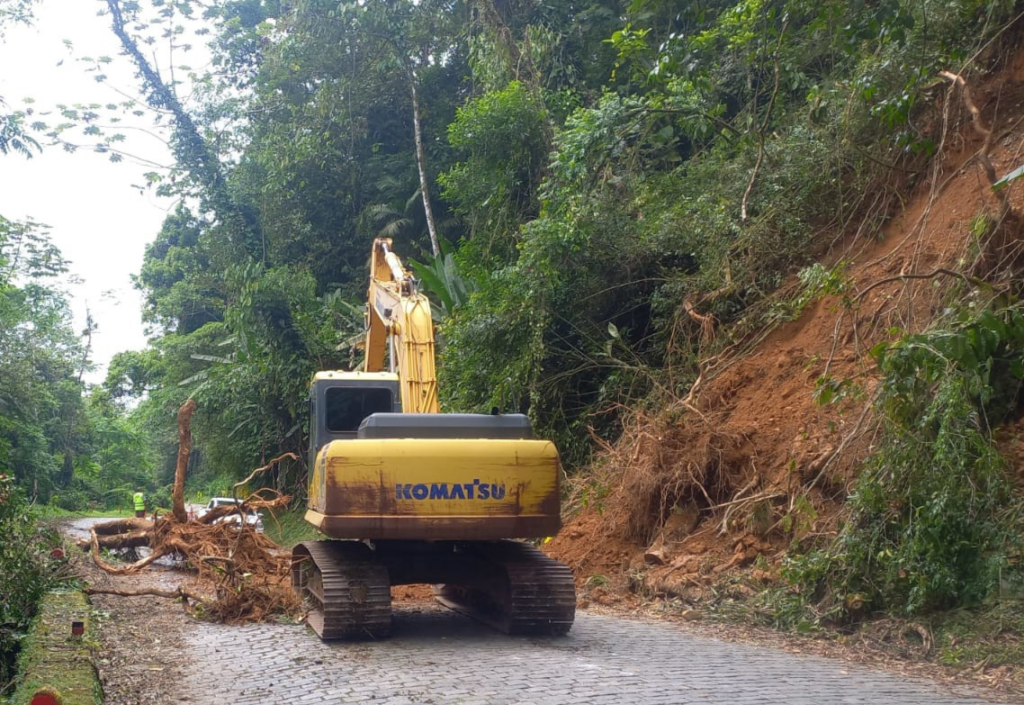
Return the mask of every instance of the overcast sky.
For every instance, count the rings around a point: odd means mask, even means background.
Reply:
[[[87,306],[99,328],[93,339],[93,358],[98,368],[89,378],[90,382],[102,381],[109,359],[118,351],[143,348],[146,342],[141,319],[141,295],[132,288],[130,275],[139,271],[145,247],[155,237],[173,202],[132,187],[144,181],[142,174],[153,169],[128,162],[110,163],[108,156],[81,149],[71,155],[51,146],[30,160],[18,155],[0,156],[0,214],[11,220],[33,219],[51,226],[51,237],[71,264],[71,274],[81,282],[68,284],[77,328],[83,329]],[[25,96],[36,100],[32,107],[43,112],[57,103],[111,103],[125,100],[111,86],[137,95],[137,84],[126,58],[118,55],[119,46],[106,18],[95,15],[104,5],[96,0],[44,0],[36,9],[35,27],[10,27],[0,48],[0,94],[12,109],[22,108]],[[127,130],[126,150],[165,165],[172,161],[166,146],[158,140]],[[76,58],[105,55],[115,58],[108,71],[110,87],[96,82]],[[63,44],[64,38],[73,41],[72,51]],[[137,124],[153,129],[148,118]],[[82,142],[87,139],[76,131],[73,138]]]

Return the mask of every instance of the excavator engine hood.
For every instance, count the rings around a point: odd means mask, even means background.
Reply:
[[[307,520],[329,537],[375,539],[490,540],[505,538],[538,538],[554,535],[560,527],[559,500],[559,457],[553,442],[529,439],[529,424],[517,416],[376,414],[365,421],[356,439],[329,442],[318,453],[310,482]],[[471,437],[449,437],[456,433]]]

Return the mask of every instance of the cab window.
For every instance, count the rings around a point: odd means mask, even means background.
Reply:
[[[368,416],[374,413],[393,411],[393,401],[392,392],[388,389],[369,387],[335,387],[326,389],[325,398],[325,415],[326,427],[329,432],[356,432],[361,422]]]

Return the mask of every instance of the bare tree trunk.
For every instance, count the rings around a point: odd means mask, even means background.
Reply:
[[[72,446],[76,421],[76,411],[74,407],[70,413],[64,447],[63,466],[60,481],[62,487],[69,487],[74,477],[74,455]],[[85,368],[88,364],[93,341],[92,334],[95,329],[95,322],[87,305],[86,310],[86,328],[82,335],[86,340],[86,345],[82,353],[81,363],[79,366],[77,379],[79,386],[82,386]]]
[[[441,253],[430,198],[430,191],[427,178],[425,149],[423,145],[420,110],[416,84],[417,79],[414,71],[410,69],[409,76],[412,100],[414,124],[414,135],[421,194],[423,202],[429,235],[431,240],[432,252],[435,257]]]
[[[217,154],[203,136],[200,128],[178,98],[172,81],[168,84],[141,51],[137,41],[129,33],[134,14],[129,10],[127,18],[121,0],[106,0],[112,23],[112,28],[124,51],[134,62],[150,105],[172,112],[174,119],[174,138],[171,143],[175,158],[205,190],[204,202],[222,222],[233,224],[251,255],[260,230],[253,210],[237,202],[227,187],[227,181]],[[125,2],[126,7],[133,4]]]
[[[180,408],[178,414],[179,445],[174,486],[172,496],[172,512],[176,520],[182,523],[186,523],[188,518],[184,503],[184,484],[191,448],[191,439],[190,420],[197,407],[196,402],[192,399],[188,399]]]

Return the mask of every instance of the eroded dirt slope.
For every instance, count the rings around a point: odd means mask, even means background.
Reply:
[[[708,585],[725,571],[744,570],[765,581],[775,579],[773,568],[795,535],[809,539],[833,534],[850,482],[871,446],[873,429],[869,406],[877,383],[869,350],[878,342],[926,328],[940,308],[951,279],[941,268],[997,280],[1008,259],[1019,259],[1020,229],[1016,213],[1024,212],[1023,186],[1008,188],[1010,212],[993,238],[979,243],[976,218],[1007,216],[981,166],[986,151],[997,175],[1009,173],[1024,161],[1024,50],[1005,69],[970,87],[969,98],[980,109],[980,125],[972,122],[962,90],[937,86],[934,97],[939,154],[915,176],[917,185],[904,191],[901,204],[880,231],[843,235],[821,233],[820,241],[836,240],[821,259],[824,266],[838,270],[845,293],[810,302],[795,319],[736,345],[750,352],[722,355],[705,363],[694,394],[658,415],[637,414],[618,443],[597,460],[580,510],[546,548],[573,568],[586,601],[612,602],[628,590],[700,600]],[[838,401],[825,405],[815,402],[815,387],[823,377],[838,383]],[[1002,432],[1003,445],[1013,450],[1016,427]],[[799,289],[795,281],[778,297],[794,299]],[[982,130],[991,128],[992,137],[987,143]]]

